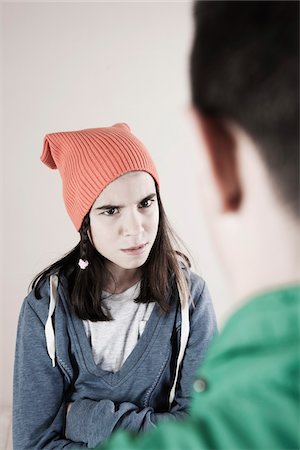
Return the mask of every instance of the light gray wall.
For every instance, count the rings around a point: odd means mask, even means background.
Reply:
[[[44,133],[108,125],[125,120],[150,151],[160,172],[162,197],[171,222],[190,250],[195,262],[195,270],[207,280],[214,301],[219,323],[224,319],[229,293],[210,243],[197,193],[197,140],[189,110],[188,61],[192,35],[192,19],[191,2],[85,3],[3,3],[3,65],[1,76],[3,82],[2,153],[2,169],[4,193],[1,206],[2,220],[1,314],[1,405],[10,404],[14,347],[18,313],[30,281],[37,272],[71,248],[79,239],[64,208],[58,173],[43,166],[39,161]]]

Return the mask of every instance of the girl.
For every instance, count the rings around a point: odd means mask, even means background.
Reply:
[[[103,441],[117,428],[124,428],[134,431],[144,430],[165,419],[182,418],[187,414],[194,371],[205,354],[208,345],[216,330],[215,316],[208,291],[203,280],[189,270],[187,261],[173,249],[173,236],[160,199],[158,175],[152,159],[144,146],[131,132],[127,124],[117,124],[111,127],[56,133],[46,135],[41,160],[49,167],[60,171],[66,208],[80,236],[79,244],[64,257],[39,274],[33,282],[33,288],[23,303],[19,320],[15,360],[13,430],[14,450],[37,449],[90,448]]]

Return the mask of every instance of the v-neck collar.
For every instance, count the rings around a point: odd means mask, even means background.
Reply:
[[[121,367],[117,372],[113,372],[105,370],[95,363],[90,343],[85,332],[83,322],[75,314],[71,312],[71,317],[75,331],[75,338],[85,366],[88,372],[104,379],[109,384],[114,384],[124,380],[131,374],[137,364],[142,360],[143,356],[147,354],[147,349],[151,347],[153,342],[156,338],[162,326],[165,315],[160,310],[159,306],[156,304],[153,309],[144,331],[134,348]]]
[[[90,343],[86,335],[82,319],[79,319],[75,312],[71,309],[69,300],[67,283],[63,281],[58,290],[66,306],[68,312],[69,320],[71,326],[70,333],[74,335],[71,339],[76,346],[78,353],[87,371],[92,374],[103,379],[108,385],[115,385],[124,381],[130,376],[137,366],[147,355],[149,350],[152,346],[165,322],[169,318],[170,314],[176,314],[176,308],[172,308],[168,313],[163,313],[157,303],[155,305],[147,323],[144,331],[134,348],[122,366],[117,372],[113,372],[105,370],[95,363]]]

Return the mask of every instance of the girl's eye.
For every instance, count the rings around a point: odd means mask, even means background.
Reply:
[[[106,210],[103,212],[102,213],[103,215],[110,216],[117,214],[118,210],[118,208],[111,208],[107,210]]]
[[[148,199],[146,200],[145,200],[140,203],[140,207],[143,208],[149,208],[152,204],[154,201],[154,199]]]

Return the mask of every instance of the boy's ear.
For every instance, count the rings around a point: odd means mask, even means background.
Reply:
[[[238,169],[236,143],[232,129],[221,119],[206,117],[196,111],[196,121],[204,141],[205,146],[212,168],[214,178],[218,186],[221,198],[222,208],[224,212],[230,212],[238,210],[242,199],[242,192]]]

